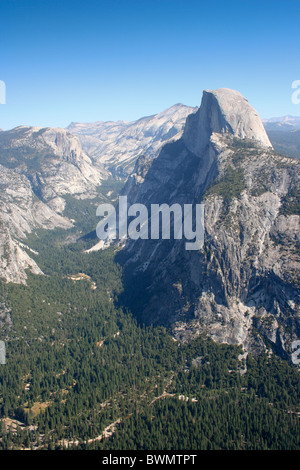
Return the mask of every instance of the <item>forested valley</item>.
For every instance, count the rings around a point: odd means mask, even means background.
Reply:
[[[36,258],[44,276],[28,274],[27,285],[0,284],[1,303],[9,313],[1,325],[0,338],[6,345],[6,365],[0,365],[0,449],[97,449],[102,450],[125,449],[193,450],[226,449],[298,449],[300,440],[299,405],[300,379],[296,367],[274,355],[246,356],[240,347],[214,343],[209,337],[202,335],[191,342],[182,344],[174,340],[165,326],[144,326],[117,301],[123,290],[122,267],[115,262],[116,248],[90,253],[84,251],[90,244],[89,237],[84,237],[83,226],[95,227],[94,213],[88,201],[80,202],[69,199],[70,215],[81,214],[73,231],[41,231],[28,237],[28,246],[37,252]]]

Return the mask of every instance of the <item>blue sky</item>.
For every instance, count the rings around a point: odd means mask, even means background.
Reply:
[[[300,106],[291,103],[292,81],[300,79],[300,0],[241,0],[237,1],[153,0],[59,0],[0,0],[0,79],[6,83],[6,104],[0,104],[0,128],[7,129],[20,125],[66,127],[71,121],[88,122],[103,120],[132,120],[159,112],[179,102],[192,106],[200,104],[203,89],[226,87],[236,89],[242,93],[264,118],[289,114],[300,116]]]

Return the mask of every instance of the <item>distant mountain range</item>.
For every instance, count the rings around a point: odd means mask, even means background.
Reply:
[[[157,156],[162,145],[171,140],[177,139],[181,134],[183,130],[187,116],[197,109],[180,104],[177,104],[155,115],[144,117],[132,122],[121,121],[113,122],[79,123],[71,123],[67,128],[68,131],[78,137],[84,150],[93,160],[94,164],[103,166],[115,176],[120,177],[127,177],[134,169],[135,162],[139,156],[144,155],[152,157]]]
[[[278,117],[263,120],[263,123],[266,130],[274,148],[278,153],[292,157],[300,159],[300,117],[286,115],[288,116]]]
[[[146,165],[150,166],[152,159],[157,157],[164,145],[177,141],[182,137],[187,116],[197,113],[199,107],[189,107],[182,104],[177,104],[155,115],[144,117],[132,122],[119,121],[115,122],[71,123],[66,130],[57,128],[44,128],[21,126],[11,130],[0,132],[0,163],[2,167],[1,177],[3,190],[1,196],[3,204],[0,216],[2,226],[1,230],[3,239],[0,246],[11,246],[9,262],[0,265],[0,274],[9,279],[23,282],[26,277],[25,270],[29,265],[38,273],[38,267],[33,264],[23,250],[22,243],[26,233],[37,227],[69,226],[70,222],[62,217],[65,206],[64,196],[69,194],[78,197],[95,197],[97,187],[110,175],[116,178],[126,178],[134,173],[136,178],[143,180],[144,168],[139,177],[134,170],[137,160],[143,158]],[[272,144],[278,153],[300,159],[300,117],[285,116],[278,118],[264,119],[263,123]],[[16,229],[17,223],[22,227],[19,238]],[[37,203],[45,206],[43,210],[37,209]],[[27,195],[22,200],[18,192]],[[26,204],[26,209],[21,207],[26,199]],[[15,196],[10,191],[11,187],[15,190]],[[8,204],[10,209],[3,213]],[[21,215],[23,222],[17,221]]]
[[[286,115],[286,116],[270,118],[268,119],[262,119],[262,121],[267,131],[268,130],[279,130],[286,131],[294,129],[300,129],[300,116],[294,116]]]
[[[132,122],[121,121],[86,123],[72,123],[66,128],[69,132],[77,136],[84,150],[92,159],[95,165],[100,165],[104,167],[116,177],[126,178],[133,171],[135,162],[141,155],[152,158],[157,156],[162,145],[172,140],[180,138],[187,116],[197,111],[197,107],[189,107],[182,104],[177,104],[160,113],[142,118]],[[296,158],[300,158],[300,117],[287,115],[287,116],[264,119],[262,121],[275,150],[279,153]]]

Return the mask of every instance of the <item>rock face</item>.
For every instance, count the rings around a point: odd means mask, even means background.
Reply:
[[[32,232],[33,229],[42,228],[50,229],[59,228],[68,228],[72,226],[71,222],[61,216],[55,212],[47,205],[37,198],[32,189],[30,182],[26,176],[18,174],[15,170],[12,170],[0,165],[0,184],[1,188],[0,199],[1,203],[0,220],[0,277],[5,279],[8,282],[24,283],[27,277],[26,272],[27,269],[36,274],[42,274],[35,261],[30,257],[30,250],[26,248],[25,241],[27,234]]]
[[[26,246],[26,235],[35,229],[40,228],[50,229],[71,227],[72,223],[62,215],[65,207],[64,195],[69,194],[91,198],[105,176],[105,172],[94,168],[90,159],[83,151],[77,138],[62,129],[26,127],[22,126],[10,131],[1,132],[0,143],[0,181],[1,189],[0,198],[1,202],[0,215],[0,277],[13,282],[26,282],[26,269],[38,274],[42,273],[30,255],[30,251]]]
[[[151,157],[156,157],[164,143],[180,137],[188,115],[197,109],[178,104],[160,113],[153,116],[145,117],[133,122],[117,121],[119,122],[102,122],[82,124],[83,123],[71,123],[67,129],[79,138],[84,150],[92,157],[96,166],[100,164],[117,176],[126,177],[133,171],[136,160],[139,156],[143,155]]]
[[[202,332],[209,334],[216,341],[243,345],[248,350],[255,351],[270,347],[284,356],[290,355],[293,341],[299,337],[299,197],[300,161],[280,156],[274,152],[260,119],[256,112],[238,92],[226,89],[204,92],[200,110],[188,117],[182,138],[165,146],[155,160],[141,159],[137,162],[134,174],[129,178],[124,191],[130,204],[137,202],[146,205],[150,212],[150,204],[205,204],[205,222],[204,247],[198,251],[186,251],[185,240],[128,240],[119,256],[120,262],[124,264],[125,278],[135,293],[124,300],[145,322],[169,324],[177,338],[185,340]]]
[[[21,126],[9,131],[2,132],[0,137],[1,163],[9,168],[15,169],[16,171],[25,175],[30,179],[33,189],[38,196],[46,201],[67,194],[79,194],[85,192],[92,193],[106,175],[105,171],[101,168],[95,169],[90,159],[83,150],[78,139],[64,129],[54,128],[42,128]]]
[[[234,136],[243,139],[248,139],[253,140],[265,147],[271,147],[271,144],[261,121],[256,111],[252,108],[248,102],[239,92],[225,88],[212,91],[204,91],[202,101],[201,107],[198,112],[190,116],[187,120],[184,135],[184,141],[187,147],[196,154],[200,154],[209,143],[210,138],[213,132],[218,133],[229,133]]]

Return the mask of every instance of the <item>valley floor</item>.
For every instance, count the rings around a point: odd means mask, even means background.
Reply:
[[[61,231],[55,232],[41,232],[38,237],[29,239],[27,244],[39,254],[39,265],[45,275],[28,275],[27,286],[0,283],[1,304],[10,320],[1,322],[1,339],[6,343],[6,365],[0,365],[0,449],[90,449],[111,450],[134,449],[147,450],[250,449],[299,449],[300,436],[299,407],[300,378],[297,369],[275,356],[244,356],[241,347],[217,344],[204,335],[187,344],[176,342],[164,326],[143,326],[117,302],[123,289],[121,267],[115,263],[115,251],[111,249],[91,254],[84,253],[89,241],[83,239],[75,243],[64,243]]]

